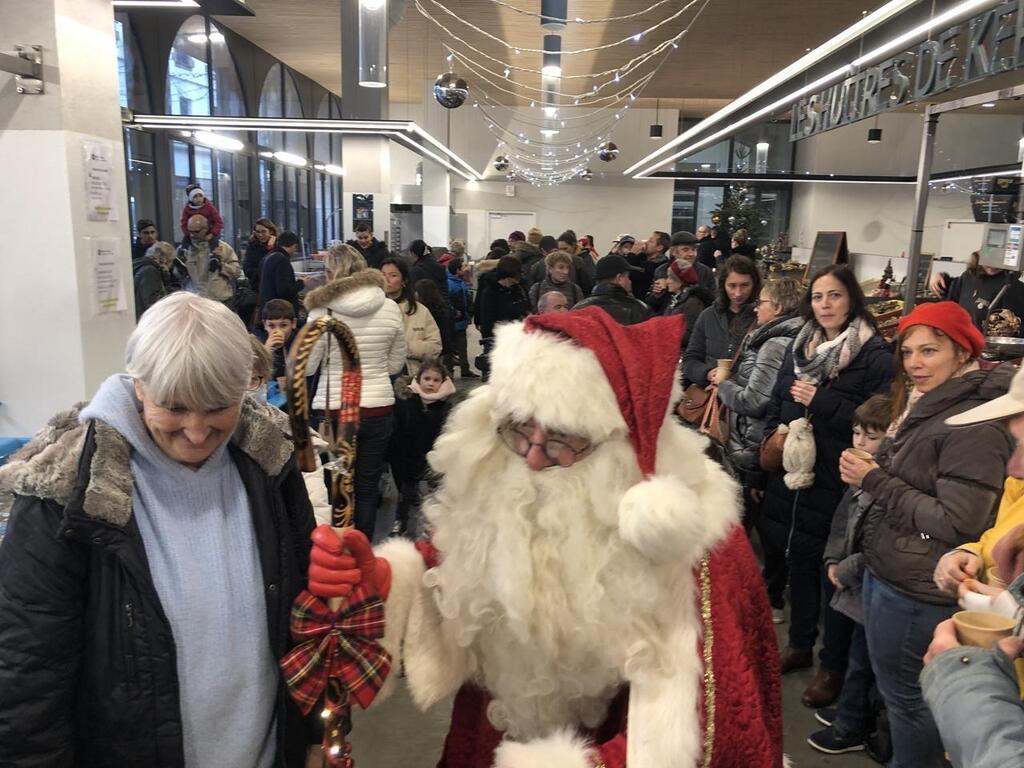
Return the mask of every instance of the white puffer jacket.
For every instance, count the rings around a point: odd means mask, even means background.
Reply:
[[[371,408],[394,405],[394,394],[390,378],[402,370],[406,361],[406,346],[403,321],[397,304],[385,298],[383,273],[374,269],[365,269],[348,277],[337,279],[310,292],[305,301],[310,322],[328,313],[346,324],[355,338],[360,356],[363,380],[360,407]],[[331,341],[329,378],[331,383],[330,409],[340,408],[340,384],[343,368],[340,352]],[[323,370],[312,404],[314,410],[324,410],[328,372]],[[311,352],[307,369],[310,374],[318,369],[327,347],[322,338]]]

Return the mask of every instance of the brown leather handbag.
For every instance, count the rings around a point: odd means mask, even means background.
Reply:
[[[760,446],[759,463],[762,470],[770,472],[775,472],[782,469],[783,455],[784,448],[787,432],[777,429],[772,433],[764,437]]]
[[[729,411],[720,401],[717,396],[717,387],[712,387],[704,411],[699,431],[724,447],[728,444],[730,431],[729,420]]]
[[[677,409],[678,415],[687,423],[699,427],[703,421],[705,409],[710,396],[708,391],[698,385],[690,384],[686,389]]]

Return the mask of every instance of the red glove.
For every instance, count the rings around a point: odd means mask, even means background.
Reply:
[[[325,524],[316,527],[310,537],[314,544],[311,549],[308,586],[311,593],[322,598],[333,598],[348,597],[358,585],[362,593],[376,592],[382,599],[386,599],[391,587],[391,565],[383,558],[375,557],[371,546],[364,534],[355,529],[345,529],[341,539],[330,526]]]

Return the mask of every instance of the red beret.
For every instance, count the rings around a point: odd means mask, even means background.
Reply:
[[[955,302],[948,301],[921,303],[899,321],[898,334],[902,337],[909,327],[920,325],[928,326],[942,332],[958,345],[969,352],[972,358],[979,357],[985,346],[985,340],[981,332],[974,324],[968,312]]]

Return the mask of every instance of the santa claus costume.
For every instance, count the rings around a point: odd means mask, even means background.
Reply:
[[[706,439],[676,422],[672,409],[681,396],[676,367],[684,325],[678,316],[623,328],[600,309],[533,317],[498,329],[490,381],[457,407],[429,459],[445,480],[425,509],[432,531],[431,544],[389,541],[377,549],[391,564],[392,586],[386,604],[385,648],[403,664],[414,702],[422,709],[455,694],[451,726],[438,768],[775,768],[783,764],[778,654],[767,598],[756,561],[739,522],[739,489],[726,473],[705,455]],[[503,440],[499,431],[511,423],[543,427],[546,441],[567,434],[588,445],[573,464],[536,471]]]

